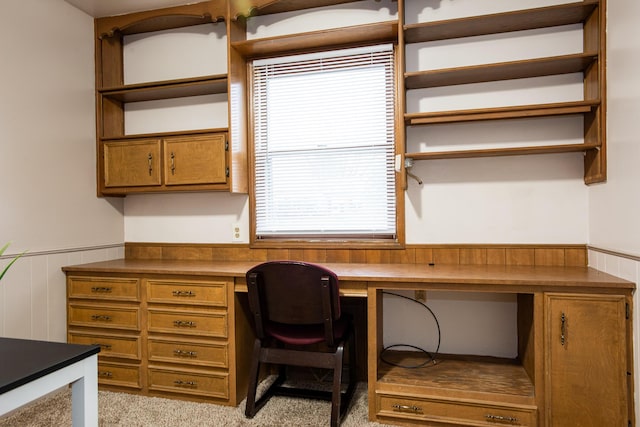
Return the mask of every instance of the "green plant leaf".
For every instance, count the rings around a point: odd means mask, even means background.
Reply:
[[[8,265],[4,267],[4,268],[0,274],[0,282],[8,270],[20,257],[24,255],[27,251],[24,251],[16,256],[10,261]],[[2,256],[5,251],[8,247],[10,243],[6,243],[0,250],[0,256]]]

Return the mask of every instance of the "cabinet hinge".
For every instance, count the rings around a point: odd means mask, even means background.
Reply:
[[[628,303],[626,303],[625,306],[625,313],[626,319],[629,319],[630,317],[630,307]]]
[[[226,171],[226,177],[228,178],[230,174],[229,168],[227,166]]]
[[[225,143],[225,151],[228,151],[229,149],[229,143],[227,140]]]

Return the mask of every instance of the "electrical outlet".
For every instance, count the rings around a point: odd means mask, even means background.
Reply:
[[[235,242],[242,242],[242,229],[240,223],[233,223],[232,226],[232,241]]]
[[[427,290],[416,290],[414,296],[415,300],[420,301],[418,302],[426,303],[427,298],[426,291]]]

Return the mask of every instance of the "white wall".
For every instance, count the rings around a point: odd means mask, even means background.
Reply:
[[[640,15],[640,3],[634,0],[608,1],[607,69],[608,133],[607,151],[608,177],[606,184],[592,186],[589,190],[589,240],[590,245],[632,254],[640,255],[640,193],[637,186],[640,181],[640,138],[638,134],[638,119],[640,115],[640,31],[637,20]]]
[[[17,262],[7,274],[0,285],[0,335],[66,341],[65,320],[65,283],[61,265],[122,256],[124,230],[122,201],[96,198],[93,19],[61,0],[22,0],[0,2],[0,51],[2,55],[0,75],[0,243],[13,242],[6,254],[29,250],[28,255]],[[8,258],[0,259],[0,268],[7,264]]]
[[[640,139],[637,128],[640,111],[640,29],[637,21],[640,16],[640,3],[636,0],[617,0],[608,2],[607,63],[607,99],[608,103],[607,128],[607,151],[608,177],[607,182],[589,187],[589,266],[640,284],[640,192],[637,187],[640,182]],[[640,369],[637,364],[640,359],[640,317],[638,313],[640,299],[637,291],[634,296],[634,316],[633,321],[634,341],[635,417],[640,420]]]

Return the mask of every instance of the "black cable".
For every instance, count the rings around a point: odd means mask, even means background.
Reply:
[[[430,363],[437,364],[435,359],[439,351],[441,340],[441,331],[438,319],[432,310],[424,303],[415,299],[400,294],[384,291],[381,293],[406,299],[419,304],[429,311],[435,322],[438,333],[438,338],[436,350],[433,355],[423,348],[417,346],[406,344],[396,344],[384,347],[383,348],[380,354],[380,360],[390,365],[408,369],[413,369],[423,367]],[[392,362],[384,358],[384,356],[387,351],[396,347],[409,347],[424,353],[430,358],[422,363],[415,365],[404,365]]]

